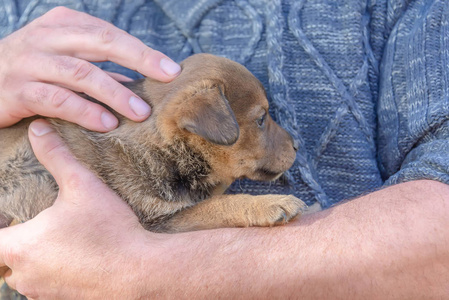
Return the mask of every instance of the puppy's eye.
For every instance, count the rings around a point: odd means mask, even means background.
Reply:
[[[263,128],[264,127],[267,114],[265,112],[261,117],[256,120],[257,124],[259,128]]]

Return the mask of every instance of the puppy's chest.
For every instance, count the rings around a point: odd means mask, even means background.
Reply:
[[[156,145],[151,145],[144,147],[140,147],[126,150],[125,164],[128,171],[118,170],[115,172],[106,172],[100,175],[107,183],[111,182],[111,185],[125,198],[132,198],[141,197],[143,201],[148,201],[148,198],[154,198],[164,201],[173,203],[180,202],[192,205],[211,196],[213,190],[218,183],[214,182],[211,178],[211,166],[202,154],[188,146],[184,141],[176,141],[173,143],[163,147]],[[123,177],[122,184],[117,184],[117,178],[111,178],[116,175]]]

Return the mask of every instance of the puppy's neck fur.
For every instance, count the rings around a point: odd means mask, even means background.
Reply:
[[[131,163],[138,167],[141,175],[143,179],[141,183],[151,196],[170,202],[185,202],[194,204],[203,200],[211,195],[217,183],[212,180],[210,164],[200,152],[196,151],[181,139],[175,139],[172,143],[163,147],[154,144],[141,151],[127,151],[130,155]]]

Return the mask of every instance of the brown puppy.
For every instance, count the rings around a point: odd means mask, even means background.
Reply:
[[[94,172],[132,207],[145,228],[158,232],[176,232],[223,227],[248,226],[269,226],[285,223],[300,212],[303,202],[293,196],[279,195],[252,196],[248,195],[221,195],[234,180],[245,177],[256,180],[275,180],[294,163],[296,149],[291,136],[271,119],[268,113],[268,104],[262,84],[244,67],[227,59],[200,53],[187,59],[182,64],[182,73],[170,83],[162,83],[147,79],[130,83],[129,87],[152,106],[152,116],[142,123],[136,123],[117,115],[121,124],[116,130],[108,133],[92,132],[71,123],[55,119],[50,119],[75,156]],[[52,177],[37,160],[33,154],[27,136],[27,128],[32,119],[26,119],[12,127],[0,130],[1,147],[0,152],[0,222],[8,223],[13,219],[24,221],[31,218],[52,204],[57,196],[57,186]]]

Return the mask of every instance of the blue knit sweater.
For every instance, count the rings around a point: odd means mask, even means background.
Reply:
[[[103,0],[2,0],[0,4],[0,36],[6,36],[58,4],[89,13],[108,21],[136,36],[152,48],[160,50],[178,62],[197,52],[207,52],[227,57],[243,64],[258,77],[267,89],[274,119],[299,139],[301,146],[295,163],[288,175],[288,179],[272,183],[264,183],[241,180],[229,188],[232,193],[293,193],[309,204],[319,203],[326,208],[344,199],[352,198],[387,185],[419,179],[431,179],[449,183],[449,25],[449,1],[439,0],[214,0],[157,0],[151,1]],[[111,63],[101,63],[102,68],[135,77],[140,75]]]

